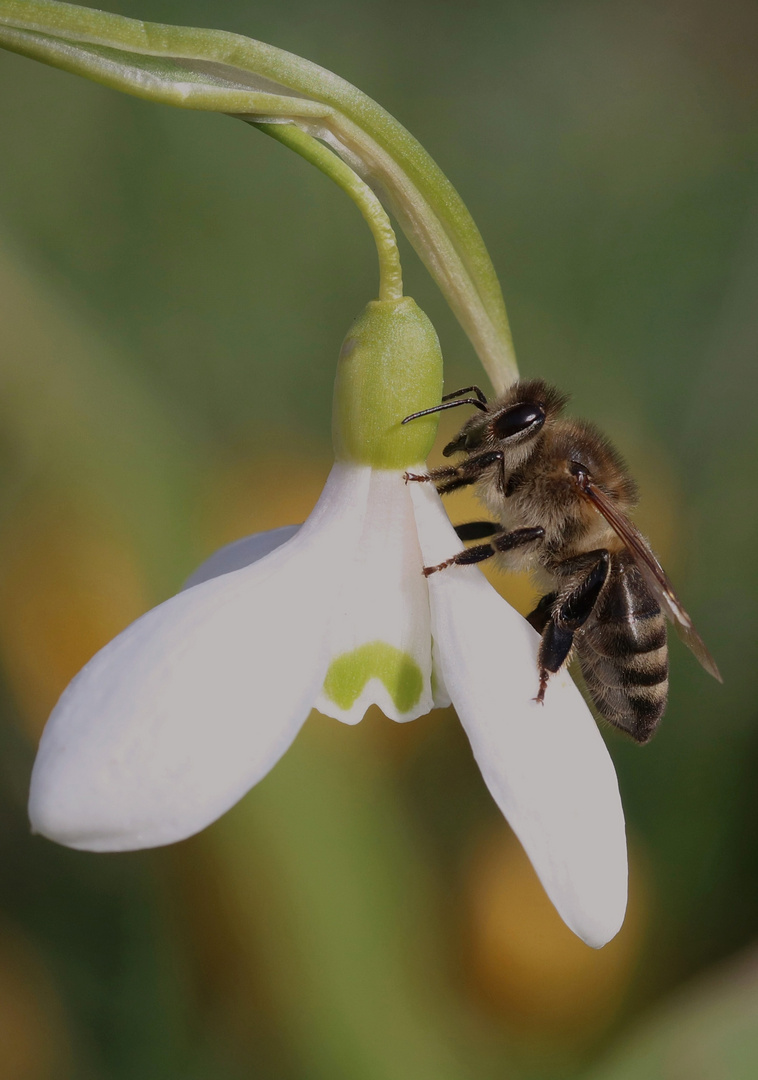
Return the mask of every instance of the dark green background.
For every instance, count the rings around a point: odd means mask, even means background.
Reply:
[[[17,978],[30,980],[28,1071],[0,1062],[0,1077],[195,1078],[561,1078],[754,1077],[758,1072],[758,981],[746,953],[758,929],[756,559],[758,206],[755,168],[758,10],[751,2],[612,2],[340,3],[125,0],[109,9],[132,17],[233,30],[304,55],[359,85],[412,130],[455,184],[480,227],[502,282],[523,375],[543,375],[571,392],[574,408],[610,433],[643,482],[641,517],[725,676],[719,687],[674,643],[670,708],[659,735],[644,751],[609,734],[646,899],[645,925],[616,1015],[573,1039],[533,1009],[528,1032],[517,1008],[489,996],[467,969],[466,855],[496,818],[452,717],[423,723],[423,735],[306,734],[287,760],[206,840],[140,856],[96,857],[67,852],[27,835],[24,804],[36,728],[19,696],[13,602],[0,615],[0,652],[7,684],[0,730],[0,943],[24,940]],[[55,546],[56,520],[106,521],[126,540],[145,582],[143,605],[167,597],[206,550],[198,520],[236,468],[250,478],[249,504],[288,484],[298,508],[300,471],[328,465],[331,386],[336,355],[347,326],[377,289],[371,240],[352,203],[301,159],[237,121],[137,101],[10,54],[0,54],[0,421],[0,603],[14,592],[17,546],[42,514]],[[403,243],[406,285],[441,334],[448,388],[483,379],[473,352],[418,260]],[[229,913],[230,874],[246,919]],[[696,1072],[682,1055],[701,1041]]]

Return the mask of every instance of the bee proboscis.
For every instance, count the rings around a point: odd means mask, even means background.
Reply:
[[[491,403],[475,385],[445,396],[440,405],[405,418],[404,423],[426,414],[468,404],[478,409],[443,451],[444,455],[465,454],[458,464],[431,470],[428,474],[405,474],[408,481],[433,482],[441,495],[473,484],[494,520],[471,522],[455,528],[462,541],[484,540],[438,565],[423,568],[427,576],[456,565],[469,565],[500,554],[511,568],[533,570],[545,593],[527,619],[540,634],[537,701],[543,702],[549,678],[576,655],[597,713],[642,744],[652,736],[665,710],[668,693],[668,653],[665,618],[669,619],[707,672],[722,681],[717,667],[649,545],[628,516],[636,503],[637,489],[616,449],[594,425],[561,416],[568,398],[542,380],[520,380]]]

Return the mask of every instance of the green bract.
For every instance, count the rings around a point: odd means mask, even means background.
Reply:
[[[342,345],[336,374],[333,411],[333,443],[337,460],[354,462],[384,469],[404,469],[425,461],[435,438],[438,420],[437,414],[420,418],[406,425],[401,422],[409,414],[438,404],[442,393],[442,357],[436,331],[427,317],[409,296],[396,301],[371,301],[352,325]]]

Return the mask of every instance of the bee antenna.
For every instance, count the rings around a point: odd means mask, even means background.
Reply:
[[[406,417],[402,420],[402,424],[406,424],[412,420],[448,409],[468,404],[473,405],[482,411],[487,411],[487,404],[481,401],[477,398],[467,398],[453,401],[443,401],[440,405],[414,413]]]

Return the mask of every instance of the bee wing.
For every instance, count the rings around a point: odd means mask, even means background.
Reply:
[[[666,615],[674,625],[680,637],[691,650],[706,671],[719,681],[723,681],[715,661],[694,626],[690,617],[680,602],[669,579],[644,538],[628,518],[620,512],[607,495],[594,484],[584,472],[577,476],[577,482],[582,492],[602,515],[624,543],[648,586]]]

